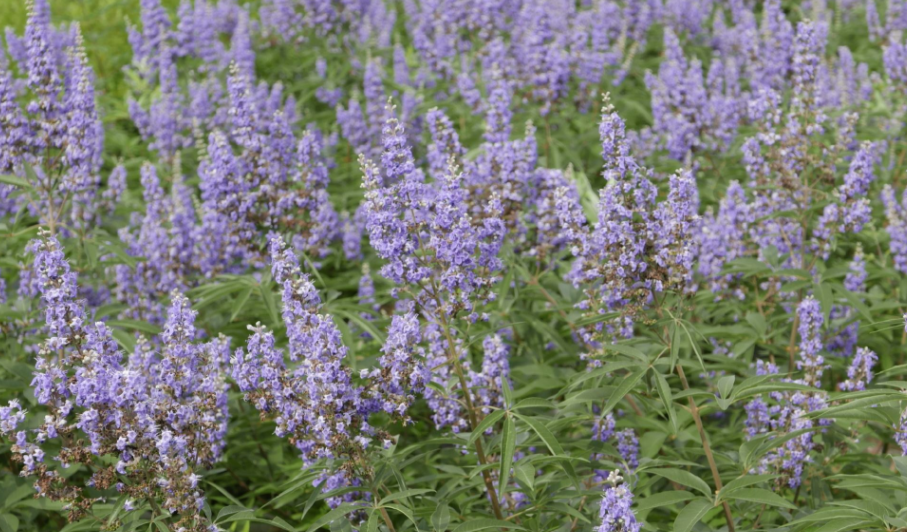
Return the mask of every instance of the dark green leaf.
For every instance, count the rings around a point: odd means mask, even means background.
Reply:
[[[674,532],[690,532],[693,528],[706,514],[713,506],[710,501],[703,499],[697,499],[692,501],[680,511],[674,523]]]

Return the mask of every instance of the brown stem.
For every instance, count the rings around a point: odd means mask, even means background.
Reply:
[[[163,512],[154,497],[148,497],[147,500],[152,508],[153,513],[155,518],[156,517],[164,515]]]
[[[564,310],[560,308],[557,302],[545,288],[539,283],[538,278],[534,277],[526,283],[530,286],[534,286],[538,288],[540,292],[561,316],[573,332],[576,332],[576,326],[570,321],[568,316]]]
[[[763,514],[766,508],[766,504],[763,504],[757,517],[752,526],[754,530],[759,528],[760,521]]]
[[[385,523],[387,526],[390,532],[396,532],[394,527],[385,508],[381,507],[379,510]]]
[[[578,512],[582,512],[582,511],[587,499],[587,496],[583,496],[581,499],[577,509]],[[579,514],[573,520],[571,525],[570,532],[574,532],[578,524]],[[588,480],[584,483],[587,490],[590,488]]]
[[[626,400],[634,411],[637,416],[642,416],[644,415],[642,411],[630,394],[627,394],[624,399]]]
[[[467,414],[470,425],[470,430],[475,430],[478,424],[478,422],[467,382],[455,350],[455,345],[449,331],[446,321],[442,320],[442,329],[448,344],[448,355],[459,382],[466,405]],[[488,469],[483,467],[482,474],[492,505],[494,513],[497,519],[502,520],[504,519],[492,478]],[[475,442],[476,453],[481,466],[485,466],[488,462],[483,448],[481,435],[477,435]]]
[[[721,490],[723,486],[710,446],[698,409],[692,396],[688,396],[688,401],[691,413],[699,432],[705,455],[709,464],[716,488],[716,492]],[[722,504],[729,532],[735,532],[733,519],[729,505],[726,501],[722,501]],[[676,370],[683,386],[684,390],[689,390],[689,386],[683,370],[681,364],[676,364]]]

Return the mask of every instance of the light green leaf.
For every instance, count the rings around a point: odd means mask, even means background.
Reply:
[[[8,174],[0,174],[0,183],[16,186],[22,188],[30,189],[32,188],[29,182],[25,179],[14,175]]]

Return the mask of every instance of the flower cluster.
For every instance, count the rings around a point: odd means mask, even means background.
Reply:
[[[2,462],[29,480],[4,479],[3,485],[33,481],[38,495],[61,503],[71,521],[104,517],[103,529],[164,525],[176,532],[200,532],[283,509],[277,504],[218,516],[206,501],[201,475],[255,498],[267,494],[234,470],[227,440],[229,386],[240,392],[241,432],[275,431],[266,444],[296,448],[306,479],[331,509],[332,529],[353,525],[454,529],[460,522],[491,515],[500,522],[579,523],[593,488],[604,485],[597,532],[639,532],[632,501],[666,485],[647,465],[682,466],[718,491],[731,466],[714,456],[745,437],[746,467],[780,496],[827,501],[824,477],[853,475],[837,456],[875,464],[893,438],[907,455],[907,420],[876,404],[903,397],[890,389],[898,335],[886,330],[907,273],[907,192],[902,193],[904,119],[907,114],[907,2],[810,1],[793,10],[783,0],[415,1],[356,0],[181,0],[172,13],[162,0],[137,1],[138,20],[125,29],[132,51],[123,82],[108,82],[109,61],[97,81],[78,25],[52,25],[47,0],[28,0],[24,36],[8,30],[0,59],[0,231],[5,258],[0,276],[4,383],[0,420]],[[572,467],[559,450],[593,402],[591,467]],[[732,514],[755,503],[740,492],[722,491],[727,529],[757,526]],[[667,506],[639,514],[653,530],[690,511]],[[589,111],[606,83],[621,85],[619,103],[606,94],[600,117]],[[766,528],[783,526],[786,514],[765,511],[758,517]],[[266,315],[283,325],[270,330],[256,321]],[[7,505],[3,517],[35,510]],[[874,499],[890,488],[879,480]]]
[[[840,389],[847,391],[863,391],[873,378],[872,369],[878,359],[875,353],[866,348],[859,348],[856,353],[847,372],[847,380],[840,384]]]
[[[393,440],[387,432],[369,425],[369,416],[381,410],[404,420],[415,393],[421,392],[427,379],[420,355],[413,347],[420,339],[418,321],[412,316],[396,316],[380,360],[380,368],[362,373],[363,385],[355,384],[349,368],[342,364],[348,352],[331,317],[320,312],[321,301],[316,288],[300,270],[297,258],[280,236],[272,236],[269,245],[273,278],[281,288],[288,345],[286,351],[277,348],[274,334],[260,325],[249,328],[252,332],[245,349],[239,348],[232,357],[232,375],[247,399],[258,409],[263,419],[273,419],[277,435],[288,438],[298,450],[306,466],[323,459],[341,460],[341,477],[346,483],[371,473],[364,457],[374,439],[388,446]]]
[[[609,412],[603,416],[598,416],[593,426],[592,440],[605,443],[615,440],[616,446],[620,459],[624,462],[627,473],[632,473],[638,466],[639,443],[634,430],[630,428],[615,431],[616,422],[612,413]],[[595,470],[595,482],[604,482],[609,473],[603,470]],[[606,455],[602,453],[594,453],[591,458],[597,461],[605,459]]]
[[[7,184],[0,185],[0,214],[4,215],[18,206],[27,206],[31,213],[50,227],[63,226],[83,231],[98,222],[97,193],[101,181],[100,172],[104,134],[95,103],[94,74],[87,60],[79,27],[74,24],[68,31],[51,25],[47,0],[28,0],[28,18],[23,39],[8,32],[10,54],[18,63],[18,71],[26,76],[24,80],[15,79],[6,57],[0,64],[0,173],[13,174],[25,180],[29,186],[16,200],[9,197],[12,191]],[[28,94],[24,108],[20,104],[22,92]]]
[[[493,196],[483,212],[475,216],[470,212],[467,194],[459,168],[450,162],[443,176],[434,185],[426,183],[422,172],[414,168],[414,160],[406,141],[402,125],[392,115],[384,126],[383,135],[384,152],[382,156],[383,179],[375,165],[362,156],[363,186],[366,190],[366,227],[372,247],[385,262],[380,274],[396,284],[423,309],[439,316],[454,316],[462,312],[474,320],[479,317],[476,306],[491,300],[495,294],[489,290],[497,280],[496,273],[503,267],[498,255],[506,230],[500,216],[501,200]]]
[[[194,325],[195,315],[185,297],[174,291],[160,339],[160,348],[141,338],[132,354],[126,358],[113,337],[111,329],[101,322],[91,323],[77,294],[76,279],[56,239],[46,234],[29,246],[35,257],[35,271],[43,300],[47,335],[39,350],[33,384],[37,401],[47,412],[38,429],[16,432],[13,453],[23,465],[23,474],[35,476],[35,487],[40,495],[68,503],[71,519],[77,519],[101,499],[91,495],[94,490],[114,490],[135,501],[151,501],[174,515],[174,522],[188,530],[208,530],[202,511],[204,500],[197,472],[214,464],[222,453],[227,424],[227,400],[224,373],[229,343],[223,336],[205,344],[192,343],[198,335]],[[25,415],[17,403],[3,411],[4,434],[14,431]],[[63,470],[76,463],[88,466],[89,476],[67,474]],[[53,457],[44,455],[47,448],[56,449]]]
[[[177,174],[169,194],[164,191],[156,168],[147,162],[141,169],[141,181],[146,210],[144,215],[133,213],[130,226],[120,229],[119,236],[131,256],[146,259],[133,264],[119,264],[114,267],[116,283],[115,299],[127,304],[126,317],[159,324],[163,322],[164,307],[163,299],[174,290],[184,291],[189,288],[191,275],[195,272],[195,265],[198,243],[203,237],[197,232],[195,209],[190,190],[182,181],[182,176]]]
[[[616,469],[607,476],[605,492],[600,506],[599,517],[601,525],[595,528],[596,532],[639,532],[643,524],[638,522],[631,508],[633,500],[633,494],[623,481],[623,479]]]
[[[648,177],[648,171],[637,164],[626,141],[625,126],[606,96],[600,128],[604,162],[604,176],[608,183],[600,193],[598,220],[594,227],[584,227],[575,222],[575,217],[561,210],[564,225],[568,227],[573,239],[573,252],[577,259],[568,277],[577,288],[583,288],[586,297],[578,306],[592,314],[619,312],[624,319],[614,324],[599,322],[583,333],[583,341],[593,346],[608,336],[616,334],[626,336],[632,334],[631,320],[651,303],[654,295],[669,290],[687,291],[691,286],[694,257],[693,239],[699,224],[697,191],[693,174],[688,170],[680,170],[670,178],[668,198],[657,202],[657,190]]]
[[[229,96],[230,136],[216,130],[209,136],[206,156],[201,165],[202,227],[207,236],[201,251],[203,271],[208,274],[246,263],[257,264],[263,260],[258,254],[258,240],[271,231],[293,231],[293,246],[320,258],[328,253],[327,245],[336,237],[339,221],[327,194],[327,164],[323,157],[321,134],[307,129],[297,141],[291,126],[292,117],[281,103],[281,89],[275,85],[270,94],[255,90],[248,75],[233,62],[228,84]],[[240,149],[235,153],[231,138]]]
[[[810,454],[815,446],[813,430],[819,426],[828,424],[828,420],[815,420],[805,415],[827,407],[827,395],[819,389],[824,366],[824,358],[820,353],[822,349],[821,330],[824,323],[823,314],[818,302],[810,296],[804,299],[797,308],[798,331],[800,335],[799,354],[796,364],[796,368],[803,371],[803,378],[785,381],[815,389],[811,390],[778,391],[770,393],[771,406],[760,397],[753,399],[747,406],[747,433],[750,438],[772,431],[775,437],[800,431],[781,446],[765,455],[756,470],[761,473],[771,473],[779,476],[775,486],[779,489],[785,485],[795,489],[801,484],[805,465],[813,461]],[[867,376],[858,374],[871,368],[873,355],[856,364],[863,368],[854,370],[854,386],[860,386],[855,382]],[[757,368],[757,374],[764,375],[778,374],[779,368],[773,364],[761,363]]]

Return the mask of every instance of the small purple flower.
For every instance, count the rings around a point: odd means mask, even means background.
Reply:
[[[846,391],[861,391],[865,390],[866,385],[872,381],[873,376],[872,369],[878,359],[874,352],[865,347],[858,349],[848,369],[848,379],[839,385],[840,389]]]
[[[633,429],[624,429],[616,433],[617,443],[617,448],[622,458],[626,463],[631,471],[638,467],[639,442]]]
[[[799,351],[800,355],[797,362],[797,367],[805,372],[805,382],[811,385],[819,386],[825,363],[824,357],[819,353],[823,348],[821,337],[821,331],[824,321],[823,314],[819,302],[809,295],[799,304],[797,312],[799,319],[798,331],[800,335]]]
[[[622,483],[623,480],[618,471],[612,471],[607,478],[604,495],[600,506],[599,517],[602,524],[595,528],[595,532],[640,532],[642,525],[637,520],[631,508],[633,500],[633,496],[626,484]]]

